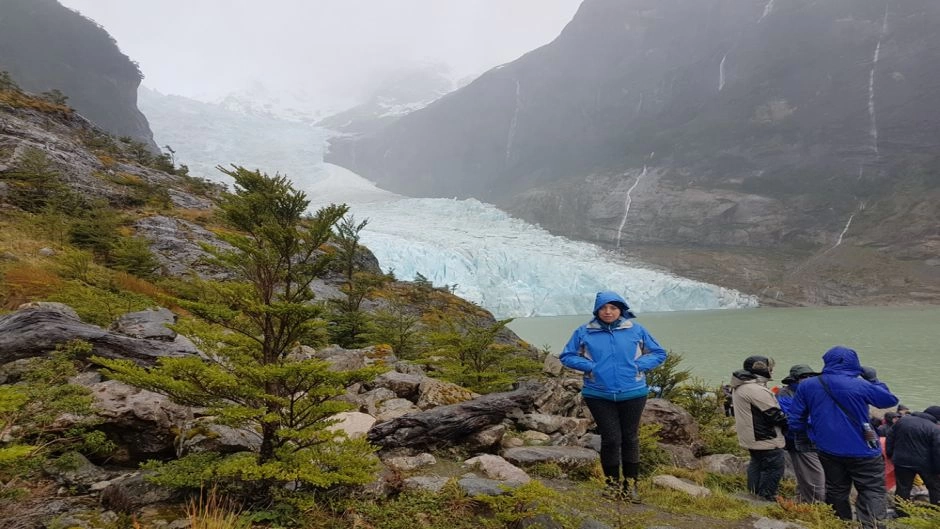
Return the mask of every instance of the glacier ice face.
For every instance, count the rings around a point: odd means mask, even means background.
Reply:
[[[725,288],[623,263],[621,258],[594,245],[555,236],[537,226],[512,217],[493,206],[474,200],[404,198],[392,195],[376,196],[379,190],[353,173],[340,169],[343,174],[309,185],[299,184],[311,197],[348,203],[357,220],[371,219],[360,239],[376,256],[386,272],[391,271],[400,279],[411,280],[419,273],[438,286],[456,286],[455,293],[491,311],[497,318],[585,314],[590,312],[596,291],[609,289],[619,291],[638,312],[751,307],[757,305],[756,298]],[[346,195],[338,194],[337,180],[350,182]]]
[[[213,168],[219,164],[236,163],[268,172],[287,174],[298,188],[308,193],[312,209],[329,202],[348,203],[357,220],[370,219],[361,240],[378,257],[383,269],[409,281],[419,272],[438,286],[456,285],[455,293],[493,312],[498,317],[512,317],[585,314],[591,311],[595,291],[611,289],[620,292],[637,312],[748,307],[757,306],[756,298],[731,290],[624,263],[624,259],[596,246],[552,235],[538,227],[512,217],[494,207],[475,200],[411,199],[381,189],[354,173],[321,161],[329,132],[302,123],[282,121],[269,116],[243,115],[222,107],[149,92],[141,99],[159,145],[173,144],[180,162],[188,164],[195,174],[218,180],[223,176]]]

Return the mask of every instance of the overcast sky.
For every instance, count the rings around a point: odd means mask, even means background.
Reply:
[[[444,62],[458,79],[512,60],[554,39],[573,16],[581,0],[85,0],[60,0],[63,4],[98,22],[115,38],[122,51],[139,64],[145,76],[144,85],[166,93],[209,99],[242,89],[257,80],[274,89],[293,87],[328,99],[362,95],[370,84],[390,69],[409,63]]]

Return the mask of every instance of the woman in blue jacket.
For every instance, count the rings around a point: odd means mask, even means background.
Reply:
[[[646,372],[662,364],[666,358],[666,352],[641,325],[633,321],[635,317],[622,297],[610,290],[597,293],[593,311],[594,319],[576,329],[560,355],[561,362],[566,366],[584,373],[583,397],[597,425],[601,438],[601,465],[608,484],[614,487],[621,483],[621,470],[623,475],[622,490],[634,501],[638,501],[637,480],[639,473],[639,445],[638,432],[640,419],[649,391],[646,381]]]

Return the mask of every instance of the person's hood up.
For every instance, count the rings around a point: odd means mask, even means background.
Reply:
[[[921,418],[929,421],[933,423],[938,423],[938,418],[931,413],[925,412],[912,412],[910,416]]]
[[[928,414],[934,417],[936,422],[940,422],[940,406],[931,406],[926,408],[923,413]]]
[[[732,378],[730,384],[732,388],[736,388],[739,386],[750,383],[765,383],[768,379],[745,369],[740,369],[732,373]]]
[[[612,291],[602,291],[597,293],[593,310],[593,314],[596,318],[599,310],[603,305],[610,303],[620,308],[622,318],[627,319],[636,318],[635,314],[631,311],[626,301],[618,294]]]
[[[834,374],[845,375],[854,377],[859,376],[863,371],[856,352],[849,348],[842,346],[837,346],[828,350],[823,356],[824,366],[821,374]]]

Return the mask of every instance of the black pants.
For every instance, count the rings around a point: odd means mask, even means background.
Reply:
[[[909,501],[915,475],[919,474],[928,490],[930,503],[936,505],[940,505],[940,474],[931,474],[928,469],[914,469],[895,466],[895,473],[897,486],[896,491],[896,497]]]
[[[819,452],[819,458],[824,470],[826,486],[826,503],[832,506],[837,516],[844,520],[852,520],[852,509],[849,499],[850,489],[854,485],[858,493],[856,501],[856,514],[863,528],[868,529],[884,529],[886,522],[887,514],[884,459],[881,455],[870,458],[841,457]]]
[[[622,470],[624,478],[634,479],[638,478],[640,461],[638,432],[641,415],[646,403],[646,396],[617,402],[598,398],[586,397],[584,399],[596,423],[601,439],[601,463],[605,478],[619,482]]]
[[[766,450],[749,450],[751,457],[747,470],[747,481],[749,491],[769,501],[775,501],[778,492],[780,481],[784,474],[785,466],[785,453],[782,448]]]

